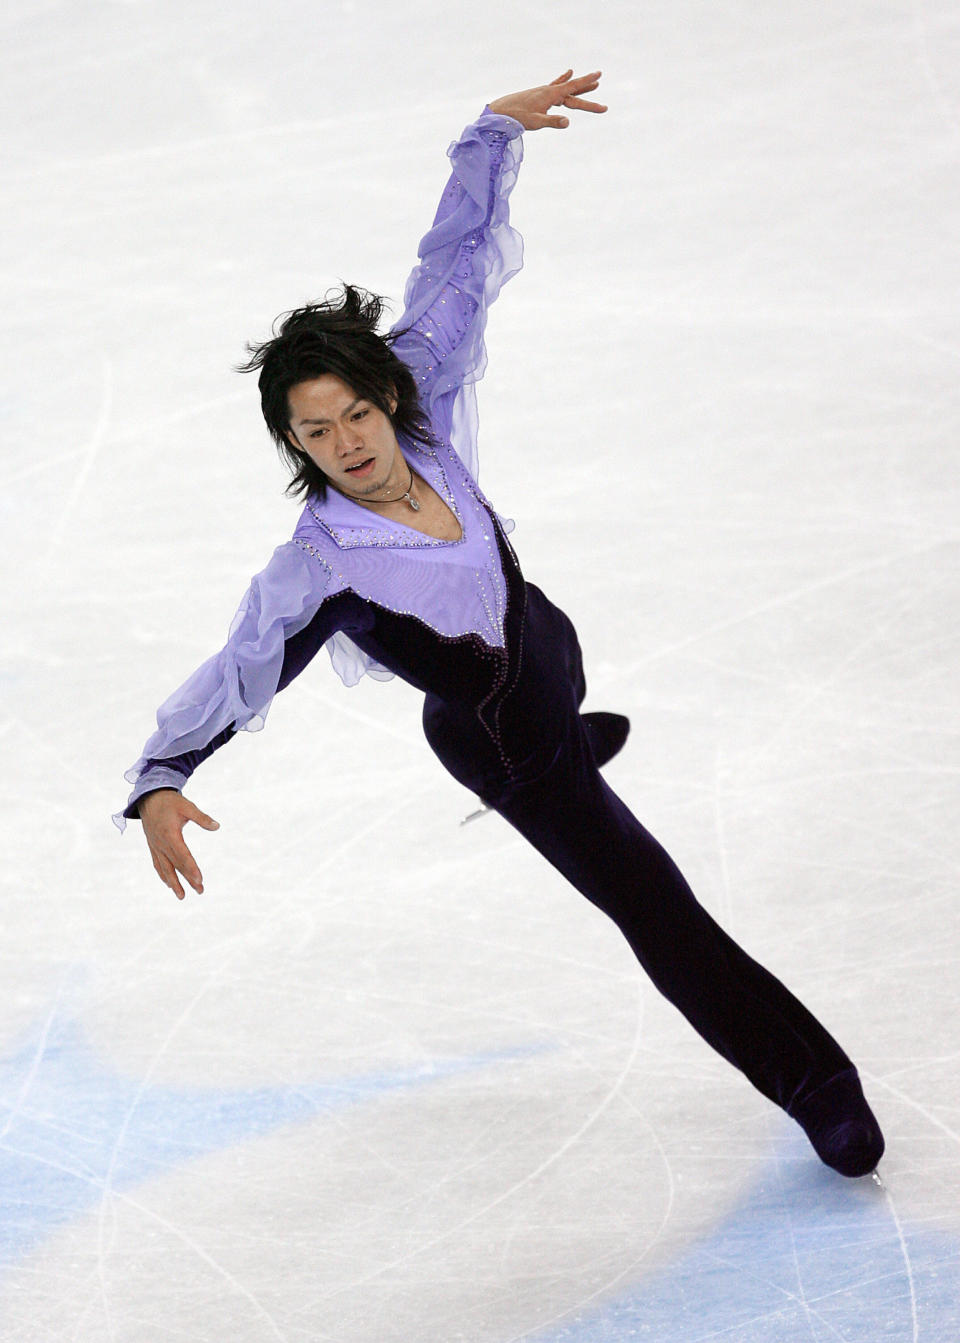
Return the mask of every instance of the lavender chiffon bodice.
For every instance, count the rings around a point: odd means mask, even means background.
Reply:
[[[124,811],[131,816],[136,799],[159,787],[181,788],[190,770],[182,761],[200,758],[237,731],[262,729],[293,640],[322,625],[322,612],[331,612],[325,643],[336,671],[349,686],[366,674],[384,680],[395,674],[353,641],[333,614],[356,606],[332,600],[344,593],[388,611],[413,617],[448,639],[473,634],[491,648],[503,647],[507,591],[492,512],[477,483],[477,416],[474,385],[485,369],[484,330],[487,310],[502,286],[522,266],[522,240],[509,223],[508,201],[522,157],[521,124],[486,110],[447,151],[453,168],[430,230],[419,244],[419,261],[408,280],[394,351],[411,369],[436,442],[429,447],[401,438],[400,448],[409,463],[442,497],[460,521],[462,539],[446,542],[378,517],[331,489],[324,500],[309,498],[290,540],[276,548],[266,568],[252,579],[230,626],[226,644],[166,700],[157,711],[157,729],[125,777],[134,787]],[[122,831],[126,816],[120,811],[112,819]]]

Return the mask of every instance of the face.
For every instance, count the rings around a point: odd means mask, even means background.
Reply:
[[[371,402],[357,395],[351,387],[331,373],[295,385],[287,392],[291,428],[287,435],[293,445],[305,452],[323,472],[332,486],[356,497],[375,496],[387,487],[406,483],[408,475],[389,417]],[[391,411],[396,409],[396,398],[390,398]]]

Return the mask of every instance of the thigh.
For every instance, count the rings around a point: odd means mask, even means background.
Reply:
[[[548,654],[552,667],[559,667],[568,686],[572,689],[577,707],[582,703],[586,692],[581,646],[573,623],[564,611],[553,603],[535,584],[527,583],[527,609],[525,625],[525,639]]]
[[[446,770],[464,786],[486,801],[498,792],[507,773],[493,739],[471,707],[452,703],[428,693],[424,702],[422,719],[425,736],[430,747]]]

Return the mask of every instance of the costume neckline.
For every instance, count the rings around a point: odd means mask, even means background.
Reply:
[[[412,443],[398,437],[400,451],[411,470],[417,470],[450,510],[459,525],[461,534],[458,539],[444,539],[410,526],[401,520],[384,517],[365,508],[362,504],[332,488],[328,489],[325,500],[308,499],[308,506],[315,519],[340,542],[342,533],[348,533],[341,538],[354,544],[375,543],[383,544],[395,539],[398,531],[412,539],[401,544],[431,548],[464,546],[468,539],[468,530],[464,514],[460,507],[441,458],[435,449]],[[364,540],[357,540],[358,534],[363,536]]]

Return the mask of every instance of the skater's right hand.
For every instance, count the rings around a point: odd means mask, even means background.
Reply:
[[[202,875],[181,834],[187,821],[193,821],[208,830],[217,830],[220,824],[201,811],[190,801],[173,789],[160,789],[146,795],[139,803],[138,810],[155,869],[163,882],[182,900],[185,894],[177,875],[179,871],[197,893],[203,893]]]

